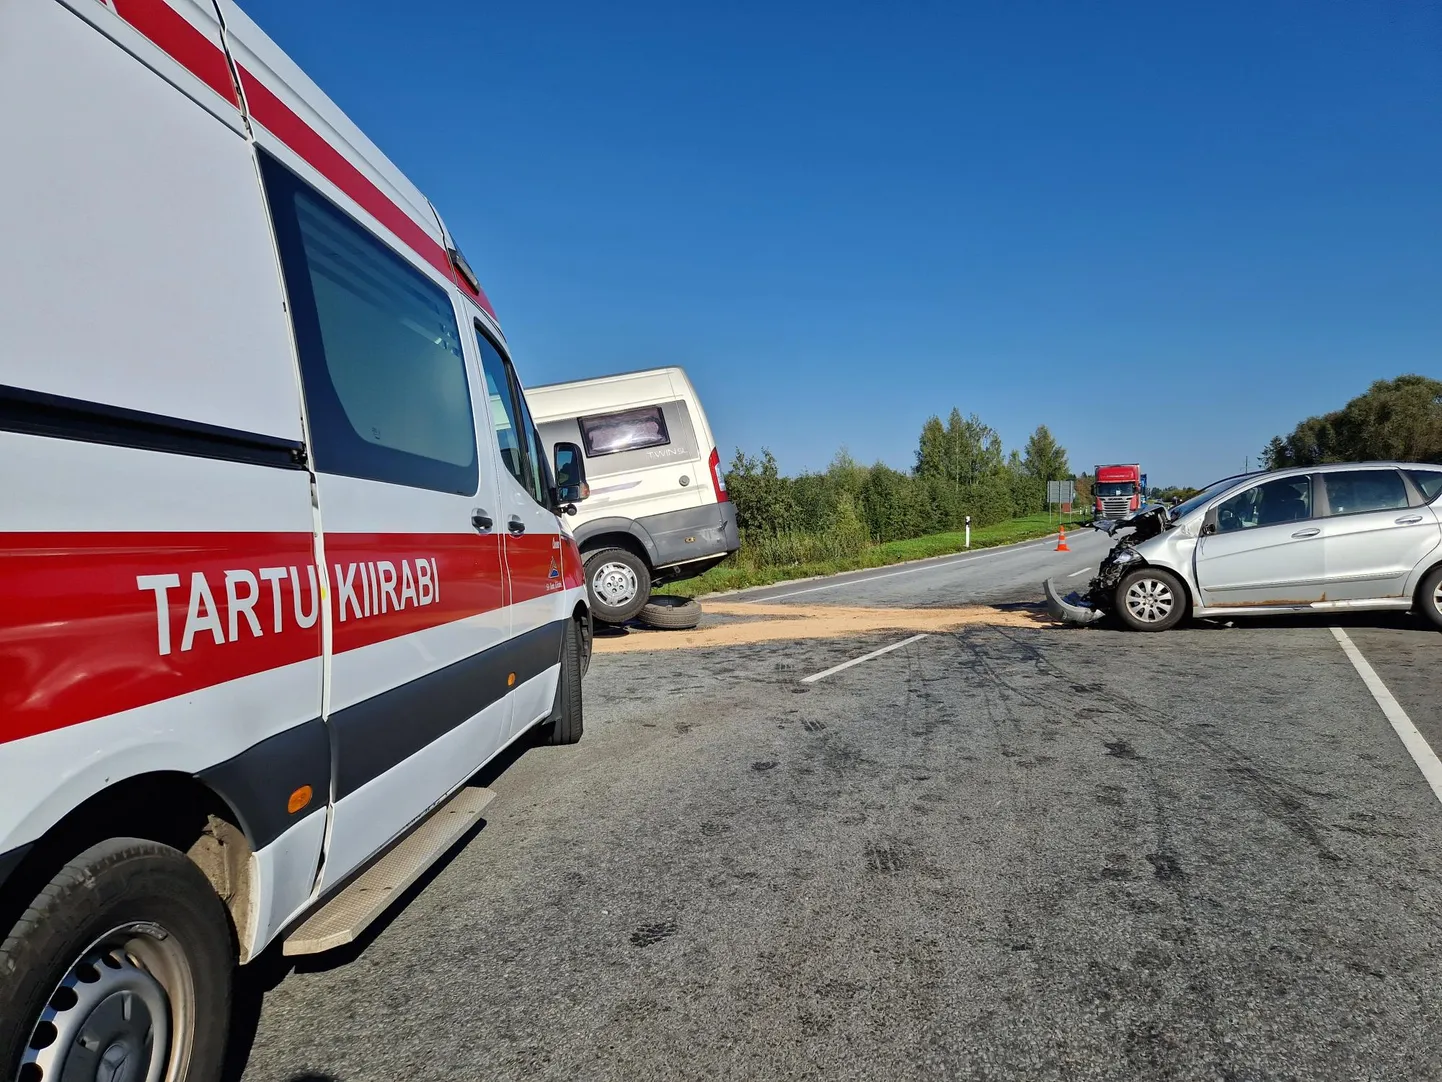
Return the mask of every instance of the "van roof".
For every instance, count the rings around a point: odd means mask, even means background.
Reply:
[[[495,314],[485,293],[459,270],[456,246],[431,202],[262,29],[231,0],[219,0],[216,9],[187,0],[166,0],[162,3],[115,5],[111,8],[185,69],[205,80],[217,64],[232,63],[242,94],[221,95],[251,123],[257,145],[274,151],[283,148],[309,166],[414,253],[452,281],[494,321]],[[224,19],[223,38],[201,30],[193,20],[208,21],[213,28],[217,9]]]
[[[542,385],[527,389],[527,394],[571,389],[590,386],[599,386],[610,382],[625,381],[654,376],[678,377],[689,385],[690,381],[686,376],[684,369],[679,366],[668,366],[656,368],[626,371],[566,382]]]

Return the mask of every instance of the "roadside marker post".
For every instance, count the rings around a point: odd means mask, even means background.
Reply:
[[[965,538],[964,547],[968,550],[971,546],[971,541],[970,537],[971,531],[971,517],[969,514],[965,516]]]

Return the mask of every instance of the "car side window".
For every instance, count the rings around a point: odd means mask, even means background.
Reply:
[[[537,459],[540,444],[524,400],[519,394],[508,364],[495,345],[478,328],[477,337],[493,424],[504,467],[541,506],[547,505],[548,484],[543,482],[543,459]]]
[[[321,472],[465,495],[476,493],[478,481],[475,426],[457,319],[446,291],[278,162],[261,153],[261,165],[274,222],[303,381],[314,467]]]
[[[1246,489],[1222,502],[1216,508],[1217,530],[1219,534],[1304,520],[1312,517],[1312,495],[1310,478],[1304,475],[1272,480]]]
[[[1422,493],[1425,500],[1430,502],[1436,499],[1442,492],[1442,470],[1414,470],[1407,471],[1410,478]]]
[[[1367,470],[1343,471],[1325,473],[1322,478],[1330,515],[1335,516],[1385,510],[1406,509],[1409,505],[1408,493],[1400,473],[1392,468]]]

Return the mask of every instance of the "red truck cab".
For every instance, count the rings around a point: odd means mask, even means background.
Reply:
[[[1120,518],[1140,509],[1142,494],[1142,476],[1139,464],[1096,465],[1094,487],[1094,513],[1097,518]]]

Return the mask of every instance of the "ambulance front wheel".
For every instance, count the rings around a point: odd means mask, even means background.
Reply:
[[[588,592],[595,619],[608,624],[621,625],[637,616],[650,598],[651,582],[650,569],[642,558],[627,549],[616,547],[601,550],[588,556],[585,563],[585,569]]]
[[[0,1079],[37,1082],[77,1078],[118,1078],[172,1082],[213,1082],[221,1077],[230,1012],[230,992],[235,953],[228,918],[210,882],[185,855],[171,847],[140,839],[120,838],[96,844],[67,864],[35,897],[0,945]]]

